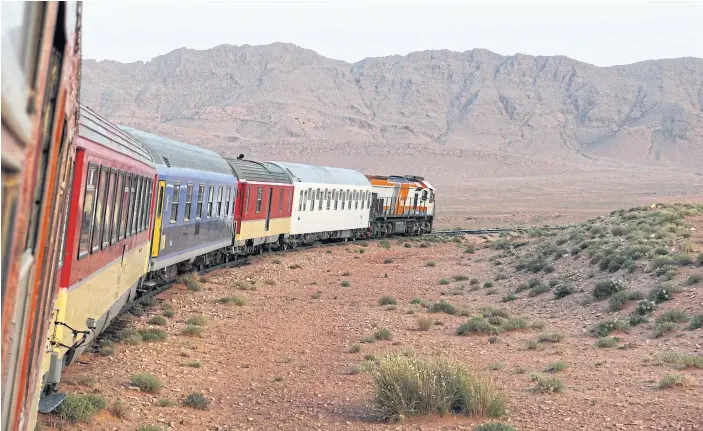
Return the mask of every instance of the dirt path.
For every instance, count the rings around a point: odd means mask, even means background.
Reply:
[[[414,241],[410,249],[392,240],[390,250],[379,246],[378,242],[319,248],[252,259],[249,266],[208,274],[203,290],[193,293],[180,286],[161,295],[160,302],[171,304],[177,314],[165,325],[170,337],[162,343],[118,344],[114,356],[89,356],[68,371],[66,381],[81,382],[86,375],[95,377],[96,383],[65,385],[67,391],[97,391],[111,403],[119,399],[127,405],[127,416],[120,420],[104,410],[89,424],[64,425],[64,429],[101,430],[134,430],[145,424],[180,430],[292,430],[471,429],[483,420],[460,418],[417,418],[399,425],[375,422],[372,405],[372,375],[367,372],[354,372],[366,355],[380,356],[390,352],[403,352],[421,357],[448,357],[462,361],[474,371],[491,375],[508,400],[508,414],[504,420],[520,430],[686,430],[703,429],[703,369],[673,370],[652,361],[666,348],[700,355],[701,329],[651,340],[644,338],[642,330],[616,335],[631,344],[628,349],[598,349],[584,328],[602,312],[601,306],[579,307],[576,299],[557,303],[552,297],[524,298],[503,304],[498,302],[523,279],[512,275],[488,288],[482,286],[495,273],[487,257],[497,252],[482,248],[474,254],[465,254],[463,246],[449,242],[422,248]],[[472,311],[488,304],[545,324],[545,328],[502,332],[492,344],[487,336],[457,337],[455,330],[467,317],[429,312],[421,305],[409,303],[414,297],[435,302],[444,300]],[[556,394],[535,394],[529,374],[561,359],[568,367],[554,375],[564,382],[564,391]],[[130,375],[144,371],[156,375],[165,386],[157,395],[151,395],[129,387]],[[159,408],[157,400],[165,398],[177,402],[193,391],[202,393],[210,400],[210,410],[202,411],[179,405]],[[665,373],[682,373],[697,384],[668,390],[655,389],[658,381]],[[202,313],[209,320],[201,339],[180,335],[187,319]],[[526,343],[544,331],[564,334],[564,342],[539,345],[537,350],[527,350]],[[393,340],[362,344],[359,352],[349,353],[350,347],[380,328],[389,329]],[[702,287],[685,291],[677,301],[694,310],[703,303]],[[480,281],[475,291],[468,280],[440,286],[440,279],[462,274]],[[217,304],[216,299],[233,295],[247,297],[247,305]],[[427,332],[416,330],[418,316],[431,317],[437,323]],[[145,326],[150,316],[161,313],[159,304],[137,319],[136,327]],[[397,299],[396,307],[377,305],[384,294]],[[241,291],[238,286],[256,286],[256,291]],[[200,369],[185,365],[192,361],[200,362]],[[437,266],[424,266],[431,259]]]

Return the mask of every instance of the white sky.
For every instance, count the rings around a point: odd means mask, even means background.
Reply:
[[[650,59],[691,56],[703,58],[703,2],[582,1],[538,2],[533,1],[449,2],[366,1],[356,2],[331,0],[326,2],[268,2],[146,1],[83,2],[83,54],[85,58],[118,60],[122,62],[145,61],[181,47],[207,49],[221,44],[244,45],[260,45],[275,42],[288,42],[313,50],[326,57],[353,62],[369,57],[383,56],[429,49],[448,49],[456,51],[484,48],[501,54],[562,55],[601,66],[630,63]]]

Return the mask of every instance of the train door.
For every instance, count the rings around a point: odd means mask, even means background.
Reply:
[[[151,257],[157,257],[159,253],[161,247],[162,237],[161,233],[162,231],[162,225],[163,205],[165,193],[166,181],[158,181],[157,201],[156,210],[154,225],[154,230],[152,242],[152,250]]]
[[[269,191],[268,195],[267,212],[265,224],[265,231],[269,231],[270,221],[271,207],[272,195],[273,191],[272,187],[269,187],[268,190]]]

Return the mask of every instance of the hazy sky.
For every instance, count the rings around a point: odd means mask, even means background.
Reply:
[[[507,56],[517,52],[534,55],[564,55],[601,66],[630,63],[649,59],[690,56],[703,57],[703,2],[577,1],[541,2],[528,1],[454,2],[418,2],[380,1],[354,2],[330,0],[326,2],[218,2],[196,1],[83,2],[83,54],[85,58],[106,59],[128,62],[150,59],[181,47],[207,49],[221,44],[258,45],[276,42],[290,42],[329,57],[354,63],[366,57],[400,54],[429,49],[448,49],[456,51],[484,48]]]

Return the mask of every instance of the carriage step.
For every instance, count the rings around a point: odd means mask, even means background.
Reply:
[[[45,414],[49,413],[53,411],[65,400],[66,394],[64,393],[56,393],[40,397],[39,406],[39,412]]]

